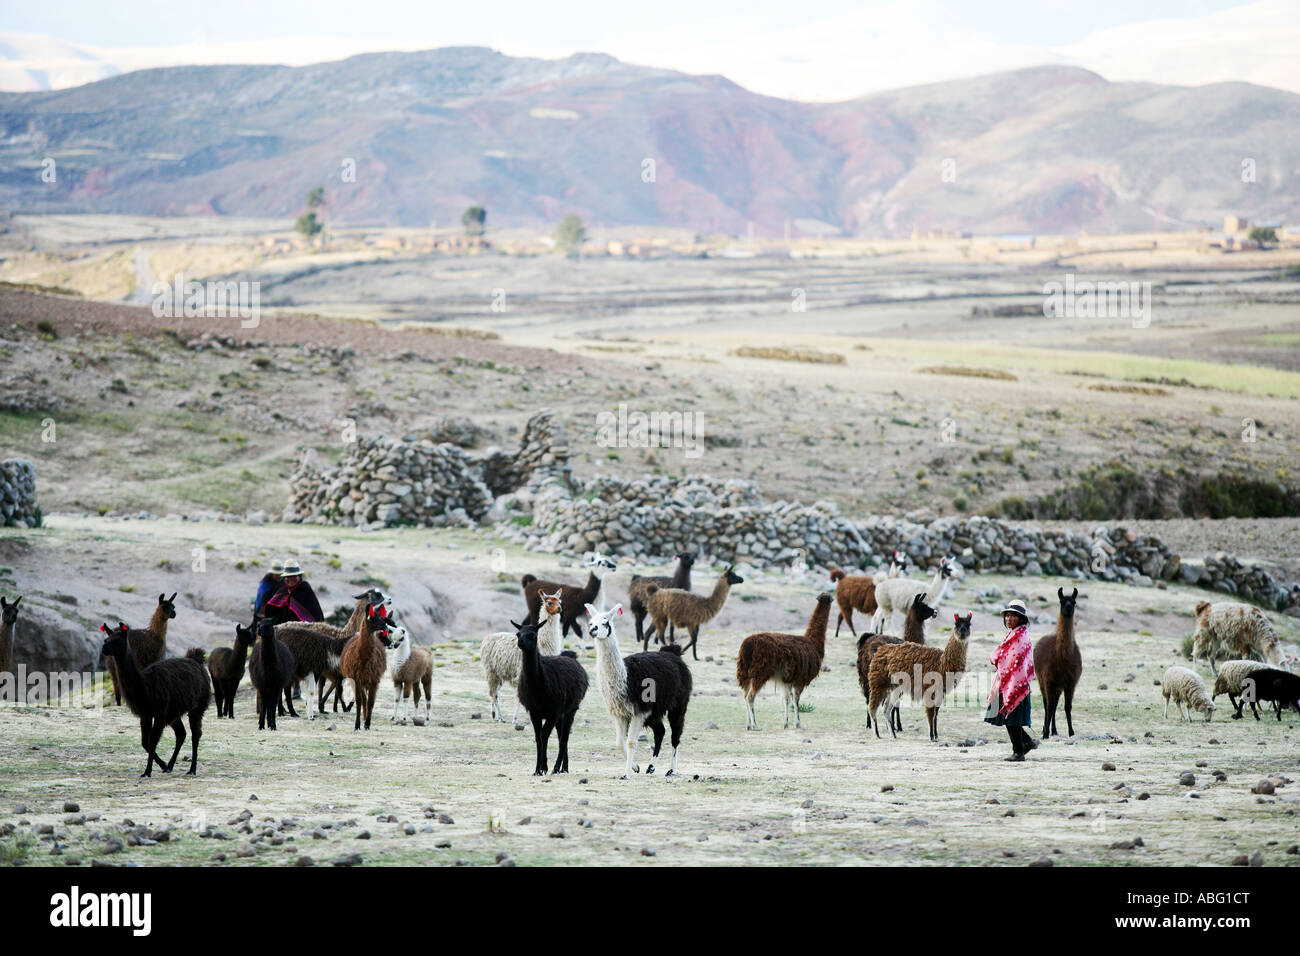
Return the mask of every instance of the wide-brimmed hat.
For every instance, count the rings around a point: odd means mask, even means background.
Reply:
[[[270,566],[270,573],[282,575],[283,573],[284,567],[282,562],[276,559]]]
[[[294,560],[286,560],[283,565],[282,572],[283,576],[301,576],[302,572],[298,562]]]
[[[1019,599],[1015,599],[1008,602],[1006,606],[1002,608],[999,614],[1004,614],[1008,612],[1013,612],[1018,614],[1027,620],[1029,617],[1025,603]]]

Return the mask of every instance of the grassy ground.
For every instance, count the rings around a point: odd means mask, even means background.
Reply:
[[[1175,656],[1199,592],[1085,584],[1078,629],[1086,665],[1074,712],[1076,738],[1047,741],[1025,764],[1006,764],[1005,733],[982,722],[982,696],[998,601],[975,596],[991,584],[1045,612],[1036,634],[1048,628],[1058,580],[966,577],[943,614],[969,607],[976,611],[967,682],[940,712],[940,741],[928,742],[920,712],[907,708],[900,739],[878,739],[866,729],[851,637],[829,638],[825,670],[805,695],[804,729],[782,730],[779,698],[766,691],[757,705],[762,732],[748,733],[734,681],[734,654],[743,635],[761,627],[801,631],[821,580],[750,571],[716,624],[705,629],[677,778],[639,775],[622,782],[611,722],[593,685],[574,725],[569,776],[534,778],[531,732],[491,721],[476,653],[484,628],[450,621],[444,637],[430,632],[437,662],[431,726],[394,725],[391,691],[384,687],[372,731],[354,733],[350,713],[310,722],[285,718],[278,733],[258,732],[246,682],[231,722],[208,716],[196,779],[176,774],[137,780],[143,762],[135,720],[119,708],[6,708],[0,751],[0,822],[17,828],[0,842],[0,859],[46,865],[104,857],[148,865],[219,862],[235,865],[283,865],[304,854],[321,863],[359,852],[364,863],[494,863],[498,852],[521,864],[676,864],[905,863],[1021,865],[1044,856],[1060,865],[1223,864],[1259,848],[1267,864],[1295,864],[1297,795],[1293,784],[1261,798],[1250,790],[1264,776],[1288,784],[1299,772],[1300,717],[1183,724],[1163,717],[1157,679]],[[517,604],[514,571],[523,565],[572,577],[546,558],[494,547],[486,536],[405,531],[389,537],[342,532],[340,549],[376,564],[382,555],[397,606],[418,580],[451,594],[473,584],[498,596],[502,615]],[[131,537],[171,535],[166,524],[133,523],[115,538],[62,527],[31,535],[34,561],[95,550],[109,567],[84,577],[120,575]],[[300,545],[317,529],[211,527],[214,540]],[[100,835],[123,837],[122,820],[170,830],[169,841],[108,854]],[[65,824],[65,800],[102,819]],[[276,840],[251,841],[266,816],[280,824]],[[44,823],[65,848],[60,858],[34,830]],[[625,600],[626,568],[619,568],[609,598]],[[1287,641],[1300,637],[1296,621],[1277,618]],[[197,611],[183,606],[175,626],[184,629]],[[251,811],[254,834],[240,833],[244,810]],[[1182,771],[1196,773],[1195,787],[1179,785]],[[133,573],[147,584],[156,573],[142,566]],[[500,584],[490,562],[510,566]],[[632,651],[630,621],[622,634],[625,652]],[[1037,695],[1033,703],[1037,733],[1043,716]],[[1139,849],[1113,848],[1141,836]],[[594,677],[594,655],[579,654]],[[227,574],[215,557],[208,574]],[[328,822],[323,841],[310,834]],[[228,839],[198,835],[206,827]]]

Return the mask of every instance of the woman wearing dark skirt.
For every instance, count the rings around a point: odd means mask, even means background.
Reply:
[[[1027,633],[1028,623],[1027,609],[1023,601],[1013,600],[1002,611],[1002,620],[1009,633],[989,658],[996,669],[985,718],[988,723],[1006,727],[1012,746],[1012,754],[1004,759],[1015,762],[1023,761],[1028,752],[1037,748],[1038,744],[1025,729],[1031,725],[1031,689],[1034,677],[1033,647]]]

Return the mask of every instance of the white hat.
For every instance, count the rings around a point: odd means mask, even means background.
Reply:
[[[292,559],[288,559],[284,563],[282,572],[284,577],[293,576],[301,576],[301,569],[297,561]]]
[[[1005,607],[1001,609],[1000,614],[1004,614],[1008,612],[1013,612],[1023,616],[1027,622],[1029,617],[1025,603],[1018,599],[1013,599],[1007,603]]]
[[[274,560],[270,566],[270,573],[281,575],[283,574],[283,563],[278,560]]]

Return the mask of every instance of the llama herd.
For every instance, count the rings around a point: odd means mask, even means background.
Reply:
[[[634,753],[643,728],[654,736],[646,773],[654,773],[667,734],[672,750],[668,775],[677,773],[680,745],[694,685],[685,650],[696,660],[701,629],[723,611],[733,587],[744,582],[733,566],[724,568],[706,594],[692,591],[693,553],[677,553],[671,575],[631,577],[627,596],[639,650],[623,655],[615,627],[624,605],[606,606],[605,587],[617,567],[613,559],[594,553],[584,559],[588,577],[582,585],[523,575],[524,619],[483,638],[479,655],[494,721],[506,722],[500,688],[513,687],[516,700],[511,723],[517,725],[522,706],[534,727],[535,775],[567,773],[571,730],[592,681],[574,650],[564,648],[565,637],[584,638],[595,651],[595,682],[614,727],[625,779],[641,770]],[[190,774],[195,774],[203,716],[215,696],[217,718],[234,719],[235,698],[246,672],[254,689],[259,730],[276,731],[279,716],[297,717],[295,691],[308,721],[325,712],[332,696],[334,713],[354,709],[354,730],[370,729],[380,685],[387,676],[394,688],[393,722],[407,723],[414,698],[416,723],[430,724],[434,655],[397,622],[391,597],[376,588],[357,594],[347,623],[254,621],[252,626],[236,625],[233,646],[165,658],[168,624],[176,618],[175,595],[161,594],[146,628],[100,625],[114,702],[126,705],[139,720],[148,777],[155,766],[170,773],[186,739],[191,740]],[[961,570],[953,558],[943,557],[928,580],[907,577],[907,556],[897,551],[887,571],[873,576],[830,569],[834,592],[818,594],[803,634],[762,631],[744,637],[736,654],[735,682],[745,703],[746,730],[759,731],[754,701],[768,685],[783,695],[785,728],[802,728],[801,698],[825,668],[831,602],[838,606],[836,637],[844,624],[857,639],[856,672],[867,713],[866,726],[880,738],[882,719],[894,738],[903,731],[899,708],[904,696],[924,707],[930,741],[938,741],[938,711],[966,673],[973,614],[956,614],[945,644],[927,644],[925,631]],[[1278,722],[1284,709],[1300,710],[1300,678],[1265,613],[1249,604],[1202,602],[1196,605],[1191,664],[1204,659],[1215,676],[1212,691],[1191,667],[1170,666],[1160,682],[1167,719],[1170,701],[1187,722],[1194,711],[1210,721],[1218,697],[1227,695],[1237,720],[1248,703],[1257,721],[1260,702],[1271,702]],[[1063,704],[1067,735],[1074,736],[1073,706],[1084,664],[1075,628],[1078,588],[1068,594],[1059,588],[1055,627],[1033,645],[1033,666],[1044,711],[1042,737],[1058,736],[1058,709]],[[21,601],[0,599],[0,671],[13,671],[13,628]],[[174,751],[166,762],[157,753],[163,731],[170,726],[175,735]],[[870,629],[858,635],[853,613],[870,618]],[[547,755],[553,731],[559,747],[552,764]],[[891,634],[896,613],[903,616],[901,635]],[[677,630],[690,637],[684,647],[674,641]],[[344,686],[351,683],[352,701],[344,701]]]

